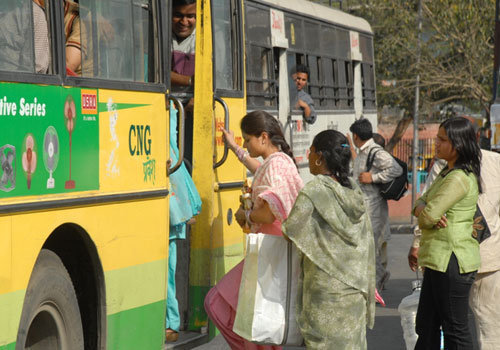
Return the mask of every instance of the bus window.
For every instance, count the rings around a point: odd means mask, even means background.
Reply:
[[[319,70],[320,68],[318,64],[319,57],[311,55],[307,56],[307,65],[310,71],[309,80],[309,93],[313,99],[316,106],[320,106],[320,89],[321,83],[320,78],[321,76]]]
[[[292,15],[285,14],[285,22],[286,36],[289,41],[289,45],[290,49],[303,51],[304,47],[303,40],[303,35],[302,20]]]
[[[338,60],[332,60],[332,67],[334,79],[334,104],[336,108],[340,108],[340,82],[338,64]]]
[[[363,100],[363,107],[366,109],[371,109],[375,108],[375,93],[374,78],[373,65],[368,63],[362,63],[361,68],[362,78]]]
[[[241,49],[240,32],[238,29],[241,22],[238,17],[239,11],[236,10],[237,2],[233,0],[232,1],[222,0],[217,0],[213,2],[214,10],[214,43],[215,63],[216,67],[215,86],[217,90],[242,90],[241,83]]]
[[[156,28],[153,21],[153,8],[151,0],[128,1],[118,0],[101,1],[93,0],[79,0],[79,7],[81,26],[81,48],[82,60],[81,76],[88,77],[139,82],[158,82],[159,76],[155,70],[155,58],[157,51],[151,39],[157,35]]]
[[[339,55],[338,49],[339,45],[337,35],[337,31],[333,26],[322,25],[320,33],[321,47],[322,54],[331,57],[338,57]]]
[[[333,60],[329,58],[322,58],[321,63],[323,74],[322,73],[323,80],[322,93],[321,95],[322,97],[320,105],[321,108],[330,109],[334,109],[334,101],[335,95],[334,88],[335,84],[333,66]]]
[[[49,30],[44,3],[37,0],[4,0],[0,9],[0,70],[15,72],[42,73],[48,73],[50,64],[50,55]]]
[[[267,108],[276,106],[277,92],[276,94],[275,80],[273,79],[272,58],[272,50],[268,48],[264,48],[256,46],[247,46],[247,96],[249,106]]]
[[[246,22],[246,55],[247,75],[246,79],[247,83],[247,100],[249,109],[263,108],[264,109],[276,108],[277,104],[277,98],[276,79],[274,75],[272,50],[271,43],[269,10],[251,6],[247,4],[245,8]]]
[[[353,69],[351,61],[339,61],[337,67],[338,71],[339,83],[339,109],[352,109],[354,105],[353,104]]]
[[[290,79],[288,79],[289,85],[289,97],[290,101],[295,101],[297,98],[297,90],[293,74],[294,74],[293,70],[295,69],[297,62],[296,64],[296,59],[295,54],[292,54],[288,53],[287,56],[287,69],[290,74]],[[291,109],[295,108],[291,105]]]
[[[363,107],[366,109],[373,109],[376,107],[375,86],[374,80],[373,59],[373,43],[372,38],[366,35],[360,34],[359,37],[360,45],[360,49],[362,56],[363,61],[361,67],[362,80],[363,96]]]
[[[347,99],[346,103],[347,107],[352,108],[354,107],[354,102],[353,104],[354,96],[354,78],[353,65],[351,61],[347,61],[343,64],[345,65],[346,87],[347,95]]]
[[[320,46],[319,25],[317,24],[306,21],[304,21],[304,37],[308,39],[305,42],[305,48],[306,52],[311,53],[319,54],[320,52]]]

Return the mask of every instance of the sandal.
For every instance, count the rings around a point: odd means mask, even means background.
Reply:
[[[169,328],[167,330],[166,328],[165,334],[166,342],[176,342],[178,339],[179,334],[178,332],[173,330]]]

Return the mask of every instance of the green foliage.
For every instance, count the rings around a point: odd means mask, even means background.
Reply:
[[[418,0],[409,1],[401,0],[359,0],[348,2],[349,7],[343,9],[368,19],[375,33],[375,47],[378,106],[399,106],[413,114],[416,75],[420,74],[420,87],[421,115],[430,114],[435,110],[435,106],[451,103],[459,103],[488,111],[491,98],[493,63],[493,44],[495,0],[422,0],[422,27],[420,64],[417,65],[418,46]],[[395,86],[381,86],[383,80],[396,81]]]

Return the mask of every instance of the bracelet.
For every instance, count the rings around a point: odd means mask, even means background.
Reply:
[[[188,80],[188,86],[192,86],[192,76],[190,76]]]
[[[235,152],[236,155],[238,159],[242,162],[243,162],[246,157],[247,155],[248,157],[248,152],[242,148],[238,146]]]
[[[251,211],[252,210],[245,210],[245,216],[247,224],[252,225],[254,224],[254,221],[253,223],[250,217]]]

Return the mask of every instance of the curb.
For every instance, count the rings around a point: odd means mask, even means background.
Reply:
[[[391,234],[413,234],[413,227],[416,225],[408,224],[391,224],[390,227]]]

